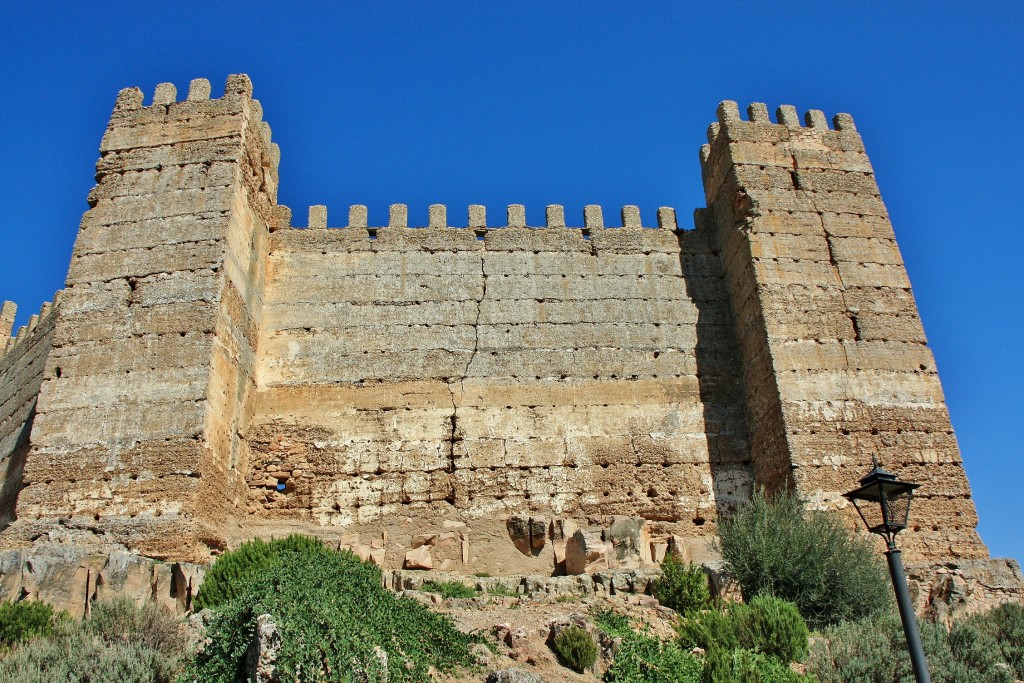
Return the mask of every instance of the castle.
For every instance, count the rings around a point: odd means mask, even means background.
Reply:
[[[388,226],[369,226],[366,207],[353,205],[339,228],[322,205],[310,208],[306,228],[293,227],[290,209],[277,203],[279,151],[246,75],[232,75],[220,99],[210,99],[210,82],[197,78],[182,101],[171,83],[158,86],[148,107],[135,87],[119,92],[62,292],[12,337],[13,304],[0,312],[0,575],[0,593],[30,592],[28,560],[47,546],[63,548],[63,568],[95,589],[115,554],[197,565],[246,538],[300,531],[349,545],[365,543],[384,567],[399,567],[418,536],[434,534],[458,547],[451,563],[464,571],[552,573],[550,552],[517,552],[508,534],[509,517],[592,524],[612,514],[642,519],[694,558],[704,553],[720,513],[747,499],[754,487],[795,490],[817,509],[845,508],[841,493],[854,487],[876,455],[893,472],[923,484],[901,545],[918,565],[992,573],[940,384],[885,207],[852,118],[781,108],[773,122],[764,104],[751,105],[744,120],[734,102],[722,102],[700,153],[707,204],[689,229],[670,208],[658,209],[655,225],[643,225],[638,207],[625,206],[615,221],[593,205],[577,218],[549,205],[544,226],[527,226],[523,206],[511,205],[498,222],[479,205],[457,219],[441,205],[430,206],[428,227],[409,227],[405,205],[392,205]]]

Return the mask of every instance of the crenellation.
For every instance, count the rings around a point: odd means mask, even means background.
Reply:
[[[177,90],[173,83],[164,82],[157,85],[153,95],[152,106],[165,106],[176,102]]]
[[[447,228],[447,209],[445,205],[441,204],[433,204],[428,207],[428,227],[433,228]]]
[[[549,228],[565,228],[566,226],[564,206],[560,205],[548,205],[545,209],[545,225]]]
[[[209,81],[195,78],[183,103],[169,83],[159,85],[149,108],[136,88],[118,94],[64,289],[12,338],[14,304],[0,306],[0,549],[31,545],[64,519],[81,521],[83,544],[110,544],[154,558],[205,562],[228,546],[287,528],[328,537],[387,533],[401,545],[415,533],[458,519],[475,539],[465,572],[555,572],[553,555],[522,556],[508,537],[504,519],[514,513],[570,521],[622,513],[701,547],[715,537],[718,517],[748,499],[754,488],[794,488],[812,508],[845,508],[841,492],[853,486],[875,454],[899,474],[924,481],[914,528],[903,535],[908,559],[936,563],[987,558],[935,365],[877,184],[852,117],[809,110],[802,126],[793,106],[780,106],[773,124],[765,104],[720,103],[700,155],[707,207],[694,212],[694,230],[681,230],[674,207],[657,207],[657,229],[644,228],[638,205],[621,207],[621,229],[606,229],[601,206],[584,206],[582,227],[567,227],[563,205],[547,205],[543,229],[529,228],[524,204],[507,205],[504,224],[488,228],[485,206],[469,205],[466,228],[450,227],[445,204],[430,204],[426,229],[409,226],[407,205],[391,204],[386,226],[370,227],[366,205],[351,205],[346,229],[328,229],[326,205],[310,206],[306,229],[291,229],[291,210],[276,201],[278,150],[247,76],[231,75],[222,98],[211,101]],[[385,566],[400,566],[403,553],[388,553]]]
[[[309,207],[308,214],[307,227],[314,229],[327,227],[327,207],[324,205],[314,205]]]
[[[634,205],[623,206],[621,210],[621,215],[622,227],[627,228],[642,228],[639,207]]]
[[[767,106],[765,103],[756,102],[748,105],[747,113],[748,112],[749,121],[762,124],[772,124]]]
[[[776,117],[778,124],[783,126],[791,130],[795,130],[801,128],[800,120],[796,108],[791,105],[780,105],[776,111]]]
[[[395,228],[408,228],[408,207],[404,204],[392,204],[389,208],[389,218],[388,227]]]
[[[204,78],[197,78],[190,81],[187,99],[189,101],[205,101],[210,99],[211,89],[211,85],[209,80]]]
[[[807,127],[828,130],[828,123],[824,112],[821,110],[812,109],[805,112],[804,120]]]
[[[348,228],[364,228],[368,227],[368,208],[364,205],[353,205],[349,207]]]
[[[675,209],[671,207],[659,207],[657,211],[657,218],[658,228],[666,230],[674,231],[679,229]]]
[[[599,230],[604,228],[604,220],[601,206],[597,205],[586,205],[584,208],[584,228],[588,230]]]
[[[525,206],[521,204],[512,204],[507,207],[506,215],[507,217],[507,227],[526,227],[526,213]]]
[[[468,227],[475,229],[484,229],[487,227],[486,218],[486,208],[482,205],[470,205],[468,209]]]

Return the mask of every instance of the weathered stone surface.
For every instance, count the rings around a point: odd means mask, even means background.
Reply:
[[[570,575],[583,574],[591,574],[610,569],[611,565],[610,555],[614,552],[610,544],[603,541],[598,533],[581,530],[577,530],[569,539],[566,544],[566,557],[565,561],[566,573]]]
[[[446,206],[431,206],[427,228],[409,227],[407,206],[392,205],[387,226],[369,226],[367,206],[351,206],[347,228],[329,228],[326,206],[312,208],[308,229],[290,229],[290,210],[276,203],[278,151],[246,77],[232,76],[223,99],[210,100],[208,83],[194,82],[185,102],[165,83],[147,108],[134,90],[124,91],[111,117],[61,299],[12,338],[13,306],[0,308],[0,549],[54,542],[198,563],[247,538],[290,530],[313,533],[378,565],[458,568],[469,573],[561,573],[588,576],[592,590],[615,593],[631,580],[599,573],[614,566],[642,568],[674,550],[692,561],[705,561],[718,516],[747,499],[754,485],[795,490],[817,508],[838,508],[874,453],[893,471],[925,483],[904,541],[908,559],[934,564],[987,558],[935,367],[871,166],[849,116],[829,131],[819,111],[803,126],[793,108],[781,108],[777,125],[759,105],[745,122],[734,104],[724,104],[701,155],[708,208],[696,212],[696,230],[678,230],[674,209],[659,208],[656,229],[644,228],[639,207],[623,207],[620,227],[607,226],[599,205],[567,220],[562,206],[547,207],[545,228],[528,227],[526,206],[509,206],[505,228],[488,228],[484,206],[470,206],[467,227],[451,227]],[[188,592],[189,572],[139,569],[129,562],[65,559],[53,566],[54,583],[75,594],[101,569],[129,591],[148,580]],[[571,519],[606,530],[607,544]]]

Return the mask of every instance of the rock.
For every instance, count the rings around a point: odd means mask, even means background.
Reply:
[[[506,526],[510,537],[513,543],[518,550],[525,555],[532,555],[532,547],[530,541],[530,532],[529,517],[522,515],[512,515],[506,522]]]
[[[538,554],[545,544],[547,534],[548,522],[546,518],[540,517],[531,517],[529,521],[530,544],[533,555]]]
[[[611,546],[603,541],[597,533],[580,530],[577,530],[566,544],[566,573],[570,575],[587,573],[588,574],[609,569],[609,553]]]
[[[520,668],[510,668],[508,669],[491,671],[485,680],[485,683],[546,683],[544,679],[536,673],[530,672]]]
[[[385,560],[386,552],[385,548],[373,548],[369,554],[369,561],[375,566],[383,568]]]
[[[635,568],[652,564],[649,535],[647,529],[647,521],[643,518],[617,515],[612,517],[612,523],[605,533],[605,540],[611,544],[617,566],[627,568]]]
[[[508,647],[515,649],[522,649],[529,646],[529,637],[527,631],[522,628],[509,629],[505,634],[503,641]]]
[[[467,526],[465,522],[458,521],[452,520],[444,520],[443,524],[444,528],[449,529],[461,529]]]
[[[429,546],[425,545],[421,545],[410,550],[406,553],[404,563],[404,568],[411,569],[429,570],[433,568],[433,561]]]
[[[247,657],[246,669],[248,673],[246,680],[256,683],[283,683],[279,676],[276,663],[277,656],[281,646],[281,636],[270,614],[263,614],[258,616],[254,640],[250,647]]]
[[[429,533],[425,534],[418,534],[412,537],[411,546],[413,549],[423,546],[431,546],[435,544],[437,539],[437,535],[433,533]]]
[[[567,573],[565,566],[565,549],[567,541],[578,530],[578,526],[572,519],[556,519],[551,522],[551,529],[550,533],[555,560],[555,574],[558,575]]]
[[[706,562],[701,565],[708,576],[710,590],[713,598],[735,602],[742,602],[742,591],[738,583],[730,576],[726,570],[724,562],[718,561],[716,562]]]

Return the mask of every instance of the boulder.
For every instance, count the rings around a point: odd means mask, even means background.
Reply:
[[[545,683],[545,679],[535,673],[519,668],[511,668],[507,669],[491,671],[487,677],[485,683]]]
[[[605,540],[611,544],[617,566],[625,568],[635,568],[652,565],[649,533],[647,527],[647,521],[643,518],[617,515],[612,517],[612,523],[605,532]]]
[[[433,568],[433,561],[430,550],[430,546],[425,545],[421,545],[410,550],[406,553],[404,563],[404,568],[409,569],[429,570]]]
[[[567,542],[565,550],[565,561],[566,573],[570,575],[599,572],[610,568],[609,557],[611,546],[603,541],[598,533],[586,531],[577,530]]]

